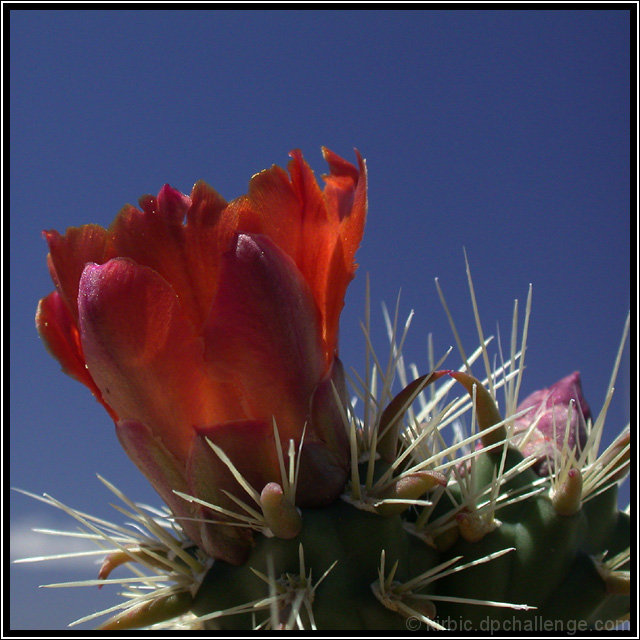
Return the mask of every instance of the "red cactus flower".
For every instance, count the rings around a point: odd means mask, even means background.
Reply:
[[[188,197],[165,184],[156,197],[145,196],[139,200],[142,211],[125,205],[108,230],[94,224],[68,229],[64,235],[47,230],[49,270],[57,289],[39,302],[36,323],[41,337],[67,373],[87,385],[113,418],[123,447],[179,518],[190,537],[210,555],[235,563],[244,561],[250,535],[236,528],[206,524],[191,519],[213,515],[175,496],[174,489],[220,505],[228,501],[221,489],[242,495],[242,490],[205,439],[220,447],[258,492],[269,482],[281,480],[273,429],[274,418],[285,450],[290,438],[299,444],[306,424],[296,496],[297,505],[318,506],[334,500],[344,487],[348,468],[348,441],[334,394],[335,387],[346,402],[342,369],[337,353],[339,319],[346,289],[355,272],[354,256],[362,237],[366,214],[366,167],[358,154],[358,168],[323,148],[330,171],[322,191],[299,151],[292,151],[288,174],[276,165],[252,177],[247,194],[228,203],[205,182],[198,182]]]
[[[579,372],[574,372],[545,389],[535,391],[520,403],[517,412],[530,408],[528,412],[516,420],[514,425],[515,443],[525,441],[519,446],[525,456],[534,455],[539,459],[533,468],[541,476],[547,476],[553,468],[555,456],[565,448],[575,451],[579,455],[587,441],[586,421],[591,418],[590,408],[583,395]],[[526,437],[526,433],[534,423],[533,432]]]

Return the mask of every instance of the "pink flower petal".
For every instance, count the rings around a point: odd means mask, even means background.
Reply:
[[[70,227],[63,236],[55,230],[45,231],[43,234],[48,243],[50,252],[48,258],[49,266],[52,277],[71,313],[75,322],[78,316],[77,301],[79,281],[85,265],[89,262],[101,263],[114,256],[106,229],[93,223],[79,227]]]
[[[270,421],[275,416],[279,429],[288,437],[300,436],[309,411],[309,399],[324,372],[323,346],[320,337],[318,313],[309,288],[291,259],[269,239],[263,236],[245,235],[238,236],[235,250],[227,253],[222,260],[219,288],[213,303],[210,317],[204,329],[207,360],[217,378],[230,380],[242,395],[244,415],[249,418]]]
[[[88,387],[94,395],[105,407],[113,419],[118,419],[111,408],[104,401],[101,393],[86,367],[78,329],[69,309],[59,292],[55,291],[40,300],[36,315],[36,325],[41,337],[50,352],[61,364],[63,371]]]
[[[79,304],[82,345],[89,370],[104,398],[122,419],[134,420],[147,424],[179,459],[186,460],[193,435],[191,426],[229,418],[228,411],[237,415],[238,405],[229,386],[222,383],[214,384],[208,379],[204,365],[202,341],[197,337],[180,306],[175,292],[159,274],[126,258],[116,258],[102,265],[87,264],[80,281]]]
[[[194,235],[188,233],[183,221],[192,203],[191,199],[166,184],[157,196],[145,196],[140,199],[141,211],[130,205],[125,206],[109,228],[116,256],[132,258],[137,263],[151,268],[163,277],[174,289],[186,314],[196,328],[203,322],[210,304],[212,292],[207,290],[202,296],[192,272],[194,262],[190,257],[190,239]],[[218,249],[215,244],[208,249],[214,255]]]

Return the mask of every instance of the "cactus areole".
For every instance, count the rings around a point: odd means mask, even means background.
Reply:
[[[517,405],[512,383],[523,360],[515,352],[501,373],[478,379],[467,361],[460,371],[439,368],[391,392],[394,375],[370,364],[360,380],[360,414],[352,404],[338,350],[338,326],[346,290],[356,271],[354,257],[362,238],[367,208],[366,165],[358,153],[356,166],[323,148],[329,171],[321,188],[299,151],[292,152],[288,172],[276,166],[252,176],[247,194],[229,202],[202,181],[186,196],[166,184],[156,196],[142,196],[139,210],[127,204],[108,229],[93,224],[45,234],[49,247],[48,265],[56,290],[40,301],[36,321],[40,335],[65,372],[87,386],[113,419],[120,444],[170,508],[172,533],[157,533],[156,521],[145,519],[158,540],[123,544],[106,556],[98,577],[104,581],[128,563],[165,576],[171,584],[132,598],[101,629],[147,628],[170,621],[193,628],[227,630],[256,629],[518,631],[581,631],[629,617],[629,514],[617,508],[617,486],[629,469],[628,433],[598,456],[599,437],[576,373]],[[439,430],[464,412],[471,431],[447,443]],[[498,407],[499,374],[517,410],[504,414]],[[402,367],[394,322],[391,369]]]

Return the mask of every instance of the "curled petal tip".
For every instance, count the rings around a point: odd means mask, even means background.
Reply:
[[[177,223],[181,222],[191,204],[191,198],[172,187],[168,184],[165,184],[158,193],[157,200],[158,210],[160,214],[165,216],[173,221]]]
[[[114,569],[123,564],[132,560],[132,554],[125,551],[117,551],[107,555],[103,561],[98,573],[98,579],[105,581]],[[100,584],[98,588],[100,589],[105,585]]]

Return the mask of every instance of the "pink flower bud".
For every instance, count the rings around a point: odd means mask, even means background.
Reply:
[[[535,455],[538,461],[533,468],[539,476],[549,475],[553,471],[555,458],[562,455],[563,450],[573,450],[577,459],[584,447],[587,439],[586,423],[591,417],[590,409],[582,393],[581,381],[579,372],[574,372],[547,388],[536,391],[521,402],[517,409],[518,413],[529,407],[529,411],[515,421],[514,430],[515,435],[514,442],[525,456]],[[528,436],[524,436],[534,423],[533,431]]]

